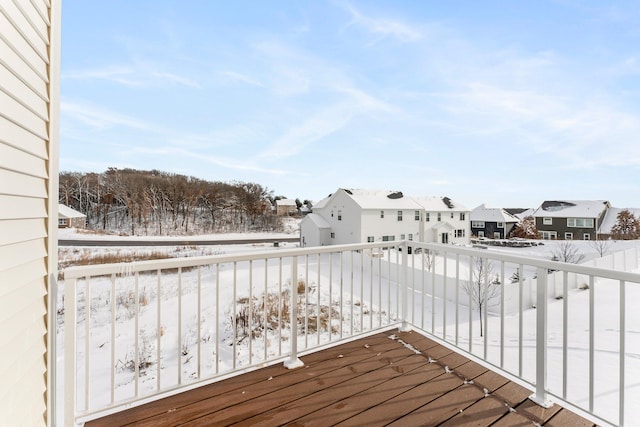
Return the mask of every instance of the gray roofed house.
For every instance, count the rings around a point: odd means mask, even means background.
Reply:
[[[597,231],[602,223],[607,212],[611,207],[610,202],[603,200],[549,200],[544,202],[532,215],[536,221],[536,227],[540,233],[543,239],[582,240],[591,240],[597,238]]]
[[[501,239],[508,238],[511,232],[520,221],[520,219],[501,208],[490,208],[482,204],[471,211],[470,215],[471,225],[471,232],[474,236]]]

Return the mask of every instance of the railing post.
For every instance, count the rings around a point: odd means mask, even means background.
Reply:
[[[77,336],[76,332],[77,318],[76,299],[77,279],[65,280],[64,303],[64,394],[65,398],[64,409],[64,427],[76,427],[75,418],[77,394],[76,357],[76,342]]]
[[[536,389],[534,394],[529,397],[533,402],[547,409],[552,406],[552,402],[548,399],[546,391],[547,369],[547,308],[548,304],[547,297],[548,275],[546,268],[537,268],[536,289]]]
[[[399,285],[401,292],[401,317],[402,323],[399,329],[400,331],[405,332],[410,331],[411,329],[408,322],[408,293],[409,289],[408,282],[408,246],[405,240],[398,247],[402,252],[402,263]]]
[[[297,256],[292,256],[291,281],[291,295],[290,302],[291,306],[290,311],[290,336],[291,345],[290,352],[290,358],[284,362],[284,366],[289,369],[295,369],[304,366],[304,364],[297,356],[297,342],[298,338],[297,325],[297,266],[298,260]]]

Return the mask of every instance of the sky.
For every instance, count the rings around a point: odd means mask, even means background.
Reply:
[[[413,196],[446,196],[471,209],[483,203],[491,207],[537,207],[545,200],[608,200],[616,207],[640,207],[640,3],[633,1],[452,1],[216,1],[114,0],[107,2],[64,0],[63,5],[61,84],[60,170],[100,173],[110,167],[165,171],[213,181],[258,183],[280,196],[318,201],[339,188],[389,189]]]

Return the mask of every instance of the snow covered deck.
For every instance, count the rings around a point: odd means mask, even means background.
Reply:
[[[558,405],[545,409],[528,399],[532,391],[521,386],[416,332],[397,332],[392,330],[303,356],[304,367],[290,370],[279,364],[257,370],[89,422],[87,427],[127,425],[131,423],[137,426],[284,425],[326,426],[331,425],[396,425],[403,426],[426,425],[506,425],[593,426],[593,423]]]

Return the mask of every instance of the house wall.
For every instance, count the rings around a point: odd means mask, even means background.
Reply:
[[[563,217],[552,217],[552,225],[543,225],[543,217],[536,217],[536,227],[541,234],[544,231],[553,231],[557,232],[557,240],[565,240],[565,233],[573,233],[573,240],[584,240],[584,234],[589,234],[589,240],[595,240],[596,236],[595,231],[596,223],[599,224],[603,219],[594,219],[594,228],[589,228],[567,227],[567,218]]]
[[[331,227],[330,233],[334,233],[335,237],[329,239],[329,244],[333,245],[340,244],[347,244],[361,242],[361,208],[342,190],[338,190],[324,208],[318,211],[314,209],[314,213],[317,213],[323,217]]]
[[[394,240],[401,240],[402,236],[407,240],[411,233],[413,240],[419,240],[420,222],[415,220],[415,210],[402,210],[402,221],[398,221],[398,211],[402,209],[385,209],[384,219],[379,216],[382,209],[370,209],[362,211],[362,222],[361,235],[362,239],[358,242],[367,242],[367,237],[374,237],[374,242],[379,242],[383,241],[383,236],[394,236]]]
[[[470,240],[471,232],[469,216],[470,218],[470,212],[466,211],[462,212],[458,211],[429,211],[429,221],[426,221],[427,217],[424,217],[425,222],[424,223],[425,242],[441,243],[442,239],[441,235],[444,231],[449,233],[449,243],[460,244],[468,244]],[[435,228],[443,223],[449,223],[454,229],[449,231],[445,228],[439,229]],[[455,230],[464,229],[464,237],[455,237]],[[464,220],[460,219],[460,213],[464,213]],[[438,213],[441,213],[441,220],[438,222]],[[450,216],[453,212],[453,218]]]
[[[0,349],[0,426],[27,426],[52,425],[52,372],[49,368],[53,359],[53,337],[46,333],[52,319],[48,301],[54,300],[57,254],[57,221],[59,90],[60,4],[58,0],[4,1],[0,2],[0,117]]]
[[[489,238],[494,238],[494,232],[500,233],[500,240],[508,237],[515,227],[517,223],[513,223],[505,222],[503,228],[499,228],[497,222],[491,222],[485,221],[485,225],[484,228],[479,228],[471,227],[471,231],[472,235],[478,236],[478,232],[480,231],[484,232],[484,237]]]

